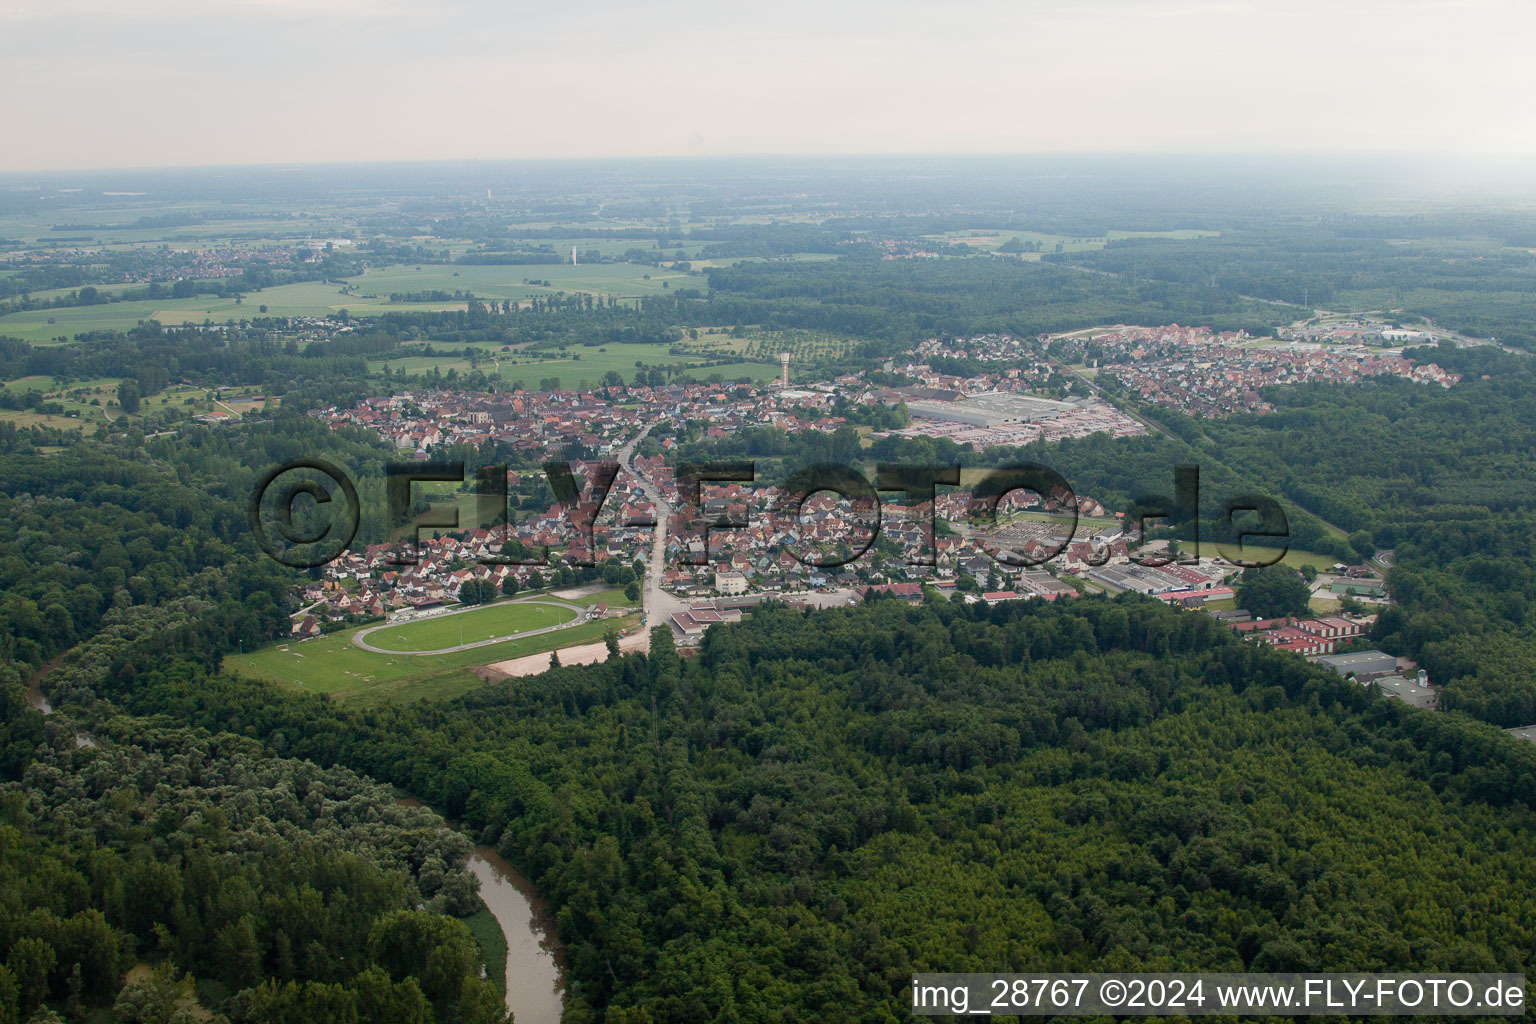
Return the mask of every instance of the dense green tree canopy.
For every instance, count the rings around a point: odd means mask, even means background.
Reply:
[[[1241,573],[1236,590],[1237,603],[1258,618],[1274,618],[1288,616],[1306,616],[1309,610],[1310,590],[1299,571],[1281,564],[1271,566],[1248,568]]]

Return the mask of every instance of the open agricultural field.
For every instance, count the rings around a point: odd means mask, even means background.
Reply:
[[[0,422],[12,423],[18,428],[38,426],[58,430],[82,430],[87,426],[94,428],[95,423],[101,422],[99,417],[93,418],[77,414],[73,416],[37,412],[30,410],[0,410]]]
[[[687,367],[698,363],[701,358],[674,354],[667,343],[614,344],[596,347],[575,346],[562,351],[551,349],[517,350],[496,356],[496,365],[501,376],[509,380],[522,380],[530,387],[536,386],[538,379],[550,376],[559,377],[563,386],[572,387],[583,379],[595,384],[610,371],[617,371],[627,380],[632,380],[638,361],[649,367]]]
[[[280,398],[275,396],[259,396],[245,394],[241,395],[228,395],[217,397],[216,407],[225,411],[243,415],[248,413],[262,411],[269,408],[273,408],[280,404]]]
[[[0,235],[46,246],[62,239],[91,239],[88,244],[109,247],[173,241],[184,247],[199,242],[209,245],[227,241],[233,237],[274,239],[337,234],[340,220],[291,217],[278,207],[253,204],[233,208],[214,201],[169,202],[149,199],[139,203],[103,203],[99,206],[85,205],[45,213],[13,214],[0,218]],[[144,218],[175,218],[179,216],[196,223],[175,224],[143,222]]]
[[[563,292],[613,296],[627,301],[677,288],[708,289],[708,281],[703,275],[676,270],[621,263],[572,265],[566,264],[493,266],[446,264],[401,265],[372,270],[349,281],[362,296],[374,296],[386,306],[401,307],[388,302],[389,294],[431,291],[468,291],[483,299],[524,301]]]
[[[79,333],[103,330],[129,330],[144,320],[154,319],[170,300],[129,302],[14,312],[0,318],[0,334],[21,338],[35,345],[68,341]],[[183,300],[187,305],[186,317],[191,318],[190,304],[195,300]],[[198,320],[211,318],[211,313],[200,313]],[[212,309],[211,301],[201,309]]]
[[[99,330],[127,330],[148,319],[164,324],[213,323],[262,317],[325,317],[343,310],[358,316],[413,310],[463,309],[464,303],[393,303],[367,299],[354,292],[344,292],[332,283],[304,282],[279,286],[245,294],[240,298],[218,298],[208,295],[187,299],[145,300],[16,312],[0,317],[0,334],[18,337],[36,344],[71,339],[78,333]]]
[[[450,699],[482,684],[470,668],[570,646],[601,641],[607,630],[633,628],[640,618],[637,614],[621,619],[597,620],[519,640],[489,645],[447,655],[383,655],[361,650],[350,642],[356,628],[302,641],[296,641],[225,657],[224,670],[331,696],[338,700],[368,704],[421,699]]]
[[[462,611],[375,630],[368,635],[367,642],[382,650],[405,652],[437,650],[557,625],[577,618],[577,612],[553,604],[514,601],[500,603],[472,611]]]
[[[442,373],[446,373],[451,369],[462,373],[472,369],[471,360],[462,356],[447,353],[439,355],[427,355],[399,357],[393,359],[369,360],[369,368],[371,372],[378,372],[386,369],[394,373],[405,373],[412,376],[431,373],[435,369]]]
[[[3,382],[0,382],[0,390],[8,390],[22,392],[30,390],[48,391],[57,387],[58,383],[53,377],[45,375],[29,375]]]
[[[727,267],[740,263],[769,261],[770,262],[823,262],[839,259],[837,255],[830,253],[815,253],[807,252],[767,257],[754,257],[750,256],[734,257],[720,257],[690,261],[692,269],[696,271]]]

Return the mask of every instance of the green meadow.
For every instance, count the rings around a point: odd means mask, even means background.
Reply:
[[[116,404],[118,380],[110,378],[68,382],[45,376],[29,376],[0,384],[0,389],[19,391],[36,390],[42,392],[44,402],[62,405],[64,413],[38,413],[31,410],[0,410],[0,420],[15,423],[18,427],[33,426],[67,429],[81,429],[126,416]],[[204,388],[176,385],[141,400],[140,410],[129,421],[170,407],[192,414],[207,413],[214,408]],[[256,402],[233,407],[237,412],[256,408]]]
[[[370,644],[384,650],[404,652],[437,650],[556,625],[573,620],[577,614],[571,610],[554,605],[522,602],[507,602],[470,612],[460,612],[376,630],[366,638]]]
[[[338,700],[367,704],[422,699],[450,699],[482,685],[482,680],[471,671],[473,667],[601,640],[609,629],[631,629],[640,621],[637,614],[620,619],[597,620],[519,640],[503,642],[444,655],[385,655],[364,651],[350,642],[356,627],[301,641],[292,641],[224,658],[224,670],[326,695]]]
[[[1229,555],[1255,561],[1267,561],[1279,553],[1281,549],[1252,544],[1243,546],[1240,556],[1236,545],[1221,545],[1211,542],[1201,542],[1198,546],[1198,555],[1203,558],[1225,558]],[[1286,549],[1280,563],[1299,570],[1307,564],[1320,571],[1330,569],[1336,560],[1331,556],[1294,548]],[[1181,551],[1188,552],[1195,546],[1181,541]]]

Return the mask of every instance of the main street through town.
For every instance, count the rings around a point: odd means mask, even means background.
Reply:
[[[621,465],[636,481],[655,508],[655,521],[652,551],[647,563],[642,589],[642,605],[645,627],[665,625],[670,616],[687,608],[687,602],[665,592],[661,586],[666,563],[666,550],[671,509],[657,484],[637,469],[632,462],[633,453],[653,427],[654,423],[648,425],[618,451],[617,456]]]

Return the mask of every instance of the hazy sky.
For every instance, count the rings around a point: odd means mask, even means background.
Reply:
[[[549,4],[351,0],[0,0],[0,92],[7,115],[0,170],[311,161],[827,152],[1252,151],[1536,153],[1536,107],[1530,92],[1530,46],[1536,38],[1536,5],[1527,0],[1260,2],[1237,0],[1017,0],[916,3],[905,0],[772,0],[763,3],[558,0]]]

